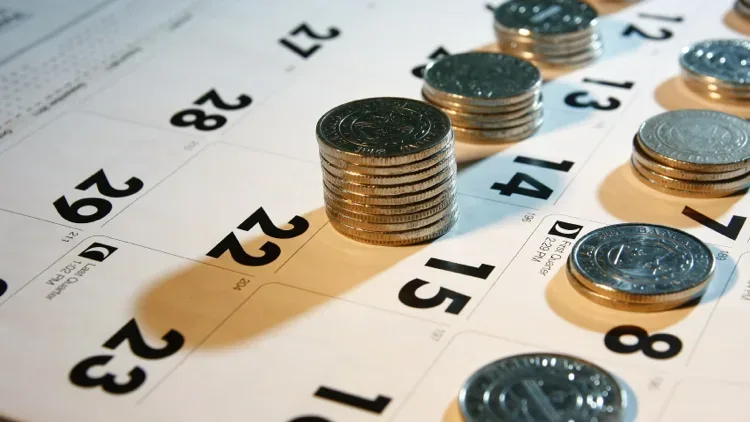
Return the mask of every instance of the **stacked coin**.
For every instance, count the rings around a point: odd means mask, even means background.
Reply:
[[[750,41],[737,39],[718,39],[701,41],[689,47],[684,48],[679,58],[682,79],[689,88],[699,94],[715,100],[750,102]]]
[[[335,107],[319,119],[316,129],[323,175],[326,211],[332,226],[346,236],[365,243],[396,246],[418,243],[437,238],[451,229],[458,217],[458,207],[456,199],[456,165],[454,149],[454,136],[448,116],[437,108],[418,100],[385,97],[357,100]]]
[[[641,125],[634,139],[631,164],[637,177],[651,187],[669,194],[688,197],[720,197],[729,195],[750,187],[750,123],[740,118],[720,112],[707,110],[680,110],[667,112],[651,117]]]
[[[458,141],[501,142],[522,140],[532,135],[543,123],[543,104],[541,98],[541,88],[542,80],[540,71],[530,62],[508,55],[483,52],[472,52],[446,56],[430,63],[425,68],[422,94],[426,101],[442,109],[451,119]]]
[[[714,258],[711,250],[699,239],[682,231],[660,225],[629,223],[606,226],[588,233],[576,242],[568,259],[567,268],[569,282],[581,294],[596,303],[613,308],[622,310],[646,312],[661,311],[675,308],[697,299],[705,292],[714,269]]]
[[[527,59],[541,66],[558,67],[580,67],[589,64],[602,55],[603,51],[602,39],[596,31],[598,12],[584,1],[572,0],[510,0],[496,8],[494,14],[494,24],[498,45],[501,52]]]
[[[506,357],[490,363],[476,370],[463,385],[459,393],[459,407],[466,422],[554,421],[588,421],[611,422],[624,420],[627,405],[627,395],[614,376],[606,370],[590,362],[573,356],[549,353],[530,353]]]
[[[750,0],[737,0],[734,6],[735,11],[741,16],[747,19],[750,19]]]

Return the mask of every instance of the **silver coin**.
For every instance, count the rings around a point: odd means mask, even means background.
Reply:
[[[497,7],[494,12],[495,22],[503,27],[529,31],[534,35],[538,34],[545,35],[562,35],[575,34],[589,29],[596,25],[597,14],[596,10],[586,3],[578,0],[510,0]]]
[[[521,101],[536,93],[541,86],[542,80],[540,71],[532,64],[524,60],[508,55],[484,52],[471,52],[446,56],[427,65],[424,72],[424,81],[434,94],[443,97],[448,101],[478,105],[496,106]]]
[[[737,39],[718,39],[702,41],[684,49],[679,58],[679,62],[682,67],[696,74],[718,80],[731,86],[750,87],[750,41]]]
[[[687,170],[720,171],[746,167],[750,161],[750,123],[738,117],[717,111],[703,110],[677,110],[659,114],[648,119],[639,128],[638,139],[642,148],[651,158],[668,165]]]
[[[684,81],[689,85],[693,85],[703,90],[729,94],[729,95],[750,97],[750,85],[742,86],[731,86],[724,82],[697,74],[687,69],[683,68],[680,73]]]
[[[540,90],[527,99],[517,102],[503,105],[495,106],[478,105],[462,104],[449,101],[436,95],[426,84],[422,89],[422,95],[424,100],[440,108],[445,112],[446,109],[460,112],[469,113],[489,114],[496,113],[511,113],[532,108],[536,103],[542,99]]]
[[[632,223],[626,223],[602,227],[589,233],[576,242],[570,254],[571,270],[576,273],[578,280],[594,291],[605,294],[613,299],[644,303],[663,302],[691,298],[703,292],[714,269],[714,260],[711,250],[698,238],[679,230],[659,225]]]
[[[467,422],[557,421],[598,422],[622,421],[627,405],[627,396],[614,377],[604,369],[594,364],[572,356],[548,353],[531,353],[506,357],[491,363],[477,370],[465,383],[459,393],[459,407]]]
[[[602,39],[600,35],[596,32],[592,32],[578,38],[563,40],[550,40],[534,38],[507,31],[495,25],[495,35],[499,42],[510,42],[529,47],[544,50],[549,50],[557,48],[568,50],[580,49]]]
[[[391,166],[408,163],[425,158],[444,148],[451,137],[451,120],[438,108],[419,100],[403,98],[379,97],[353,101],[335,107],[320,118],[316,126],[316,132],[321,149],[325,154],[358,164]]]
[[[513,142],[523,140],[534,134],[541,126],[544,119],[540,116],[537,120],[515,127],[500,129],[470,129],[458,127],[453,127],[458,139],[463,142],[487,143],[498,142]]]
[[[537,63],[549,66],[578,66],[590,63],[601,56],[604,51],[600,42],[585,50],[571,54],[563,55],[552,55],[540,54],[525,50],[521,50],[507,46],[508,45],[499,44],[500,51],[520,57],[533,63]]]
[[[450,117],[454,127],[470,128],[477,129],[499,129],[522,125],[530,122],[542,117],[543,109],[543,102],[539,101],[530,108],[525,110],[521,110],[516,112],[506,113],[481,114],[475,113],[465,113],[446,109],[444,110]]]
[[[741,169],[724,172],[700,172],[683,170],[664,165],[651,159],[643,152],[636,139],[634,139],[633,144],[632,159],[640,164],[644,167],[656,173],[677,179],[692,181],[714,182],[719,181],[723,181],[743,176],[750,176],[750,172],[745,169]]]

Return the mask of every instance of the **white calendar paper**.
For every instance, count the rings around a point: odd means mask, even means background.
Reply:
[[[745,194],[718,199],[687,199],[664,195],[639,182],[628,167],[633,137],[642,120],[675,108],[713,108],[750,118],[750,109],[710,103],[681,88],[677,58],[682,47],[707,38],[748,38],[750,25],[732,11],[733,0],[591,1],[598,8],[605,53],[594,65],[544,76],[545,121],[539,132],[523,142],[499,145],[457,144],[459,221],[450,232],[429,244],[390,248],[360,244],[339,234],[327,221],[314,125],[322,114],[338,104],[365,97],[396,96],[421,99],[421,69],[433,56],[493,48],[492,4],[485,1],[418,0],[210,1],[83,0],[72,2],[0,0],[0,339],[0,419],[12,421],[266,421],[289,422],[384,421],[463,421],[456,401],[462,384],[477,368],[519,352],[552,352],[576,355],[610,370],[629,396],[626,421],[747,421],[744,399],[750,394],[750,371],[742,360],[750,349],[750,336],[744,326],[750,315],[750,202]],[[615,311],[586,300],[567,283],[564,264],[576,239],[596,228],[622,222],[657,223],[682,229],[707,242],[717,261],[708,290],[696,306],[649,314]],[[491,188],[496,183],[513,185],[515,179],[534,180],[547,194],[531,195],[519,184],[505,193]],[[283,240],[267,235],[271,226],[294,233]],[[555,168],[536,166],[531,159],[564,164]]]

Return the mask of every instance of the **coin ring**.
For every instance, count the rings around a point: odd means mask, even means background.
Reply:
[[[458,206],[456,201],[449,207],[442,211],[418,220],[393,223],[376,223],[353,219],[343,214],[337,213],[332,207],[325,207],[329,220],[334,219],[341,223],[350,227],[354,227],[358,229],[370,231],[377,233],[382,233],[399,232],[418,229],[436,222],[444,218],[449,214],[456,212]]]
[[[384,234],[370,235],[374,232],[369,232],[345,225],[334,220],[329,220],[332,226],[340,233],[345,236],[357,241],[374,245],[389,246],[403,246],[417,244],[432,240],[442,236],[452,229],[458,219],[459,211],[455,213],[445,216],[444,218],[430,225],[414,230]]]
[[[459,140],[463,142],[477,142],[481,143],[504,142],[516,142],[527,138],[534,134],[544,122],[542,117],[538,121],[515,128],[498,130],[484,130],[468,129],[456,127],[454,129]]]
[[[369,214],[351,210],[343,207],[335,201],[326,201],[326,205],[338,213],[352,219],[363,221],[369,223],[391,224],[411,222],[430,217],[443,211],[457,201],[455,195],[449,196],[446,199],[429,208],[411,213],[386,215],[380,214]]]
[[[538,47],[551,49],[556,47],[571,48],[580,48],[602,39],[601,35],[593,29],[579,38],[563,40],[550,40],[538,39],[532,36],[528,36],[518,35],[517,33],[509,32],[495,25],[494,29],[496,37],[499,42],[512,42],[520,44],[525,44],[531,47]]]
[[[670,188],[687,191],[700,192],[729,191],[739,191],[750,187],[750,174],[745,174],[736,178],[720,181],[694,181],[682,180],[660,174],[651,170],[644,166],[637,160],[633,159],[631,163],[636,169],[640,173],[663,186]]]
[[[745,169],[741,169],[727,172],[694,172],[673,168],[662,164],[652,160],[642,152],[636,140],[634,138],[633,149],[633,158],[640,164],[653,172],[677,179],[708,182],[709,181],[719,181],[726,180],[741,176],[750,175]]]
[[[440,108],[444,113],[448,110],[457,111],[467,113],[492,114],[511,113],[530,108],[534,106],[537,102],[541,102],[541,92],[538,90],[527,98],[518,102],[499,106],[489,106],[461,104],[440,99],[423,87],[422,91],[422,95],[425,100],[435,106]]]
[[[321,157],[321,163],[325,171],[340,179],[350,182],[363,184],[388,186],[412,183],[426,179],[439,173],[455,162],[455,154],[452,153],[436,164],[423,170],[408,173],[384,176],[361,174],[341,169],[330,163],[323,157]]]
[[[334,186],[324,179],[324,184],[327,189],[338,196],[359,204],[366,205],[407,205],[425,200],[431,198],[445,190],[450,189],[455,182],[455,172],[443,181],[436,185],[427,189],[417,192],[399,195],[384,196],[368,195],[359,194]]]
[[[337,208],[343,208],[350,211],[374,215],[391,216],[399,216],[427,210],[445,201],[449,200],[457,194],[456,185],[454,181],[450,187],[434,196],[425,200],[403,205],[375,205],[361,204],[345,198],[341,197],[327,189],[324,184],[324,198],[327,204],[335,203]]]
[[[750,93],[742,93],[730,92],[724,89],[713,86],[710,87],[690,79],[683,77],[682,81],[687,88],[694,93],[709,100],[715,100],[733,102],[743,104],[750,101]]]
[[[395,185],[385,185],[363,184],[352,182],[336,177],[323,168],[322,171],[323,176],[328,183],[338,188],[360,195],[393,196],[420,192],[430,188],[442,182],[455,175],[457,168],[455,162],[446,167],[436,174],[423,179],[412,182]]]
[[[456,104],[460,107],[472,107],[486,109],[518,106],[519,103],[528,102],[540,92],[541,86],[541,78],[538,86],[523,94],[513,97],[493,99],[492,101],[479,99],[468,97],[461,97],[440,91],[426,84],[423,85],[422,90],[423,94],[435,102],[450,104]],[[525,59],[515,57],[520,60]]]
[[[650,179],[646,176],[640,173],[632,164],[630,167],[635,176],[642,182],[648,186],[660,192],[674,196],[689,198],[718,198],[732,195],[738,192],[737,190],[706,192],[697,192],[675,189],[663,186],[656,181]]]
[[[501,50],[525,52],[534,56],[545,57],[562,60],[580,56],[598,51],[603,49],[603,42],[599,40],[584,45],[564,48],[558,46],[546,47],[535,45],[529,45],[525,43],[521,43],[510,40],[502,39],[504,40],[498,40],[498,44]]]
[[[487,119],[487,115],[481,116],[481,119],[474,119],[474,116],[468,118],[450,114],[454,127],[459,127],[467,129],[503,129],[521,126],[522,125],[536,123],[539,119],[543,117],[543,111],[541,103],[535,110],[531,110],[525,114],[515,118],[499,120],[494,120],[494,121]]]
[[[369,175],[378,176],[389,176],[404,175],[424,170],[437,164],[454,154],[455,139],[452,138],[445,148],[430,156],[420,160],[405,164],[383,167],[385,166],[372,166],[356,164],[330,156],[320,150],[320,157],[332,165],[340,169],[365,176]]]
[[[680,71],[681,77],[689,82],[695,83],[696,85],[703,86],[708,90],[724,91],[730,93],[735,93],[739,96],[750,94],[750,85],[742,86],[733,85],[718,79],[709,76],[701,75],[694,73],[689,69],[685,68],[681,68]]]

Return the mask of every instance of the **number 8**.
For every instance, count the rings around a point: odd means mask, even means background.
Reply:
[[[629,354],[641,351],[648,357],[655,359],[667,359],[672,358],[678,355],[682,348],[682,343],[680,339],[674,335],[663,333],[649,335],[647,331],[639,326],[627,325],[615,327],[606,333],[604,340],[605,346],[610,350],[616,353]],[[632,345],[622,344],[621,337],[626,335],[632,335],[637,338],[637,342]],[[660,341],[665,343],[669,346],[667,350],[661,351],[654,349],[654,344]]]

